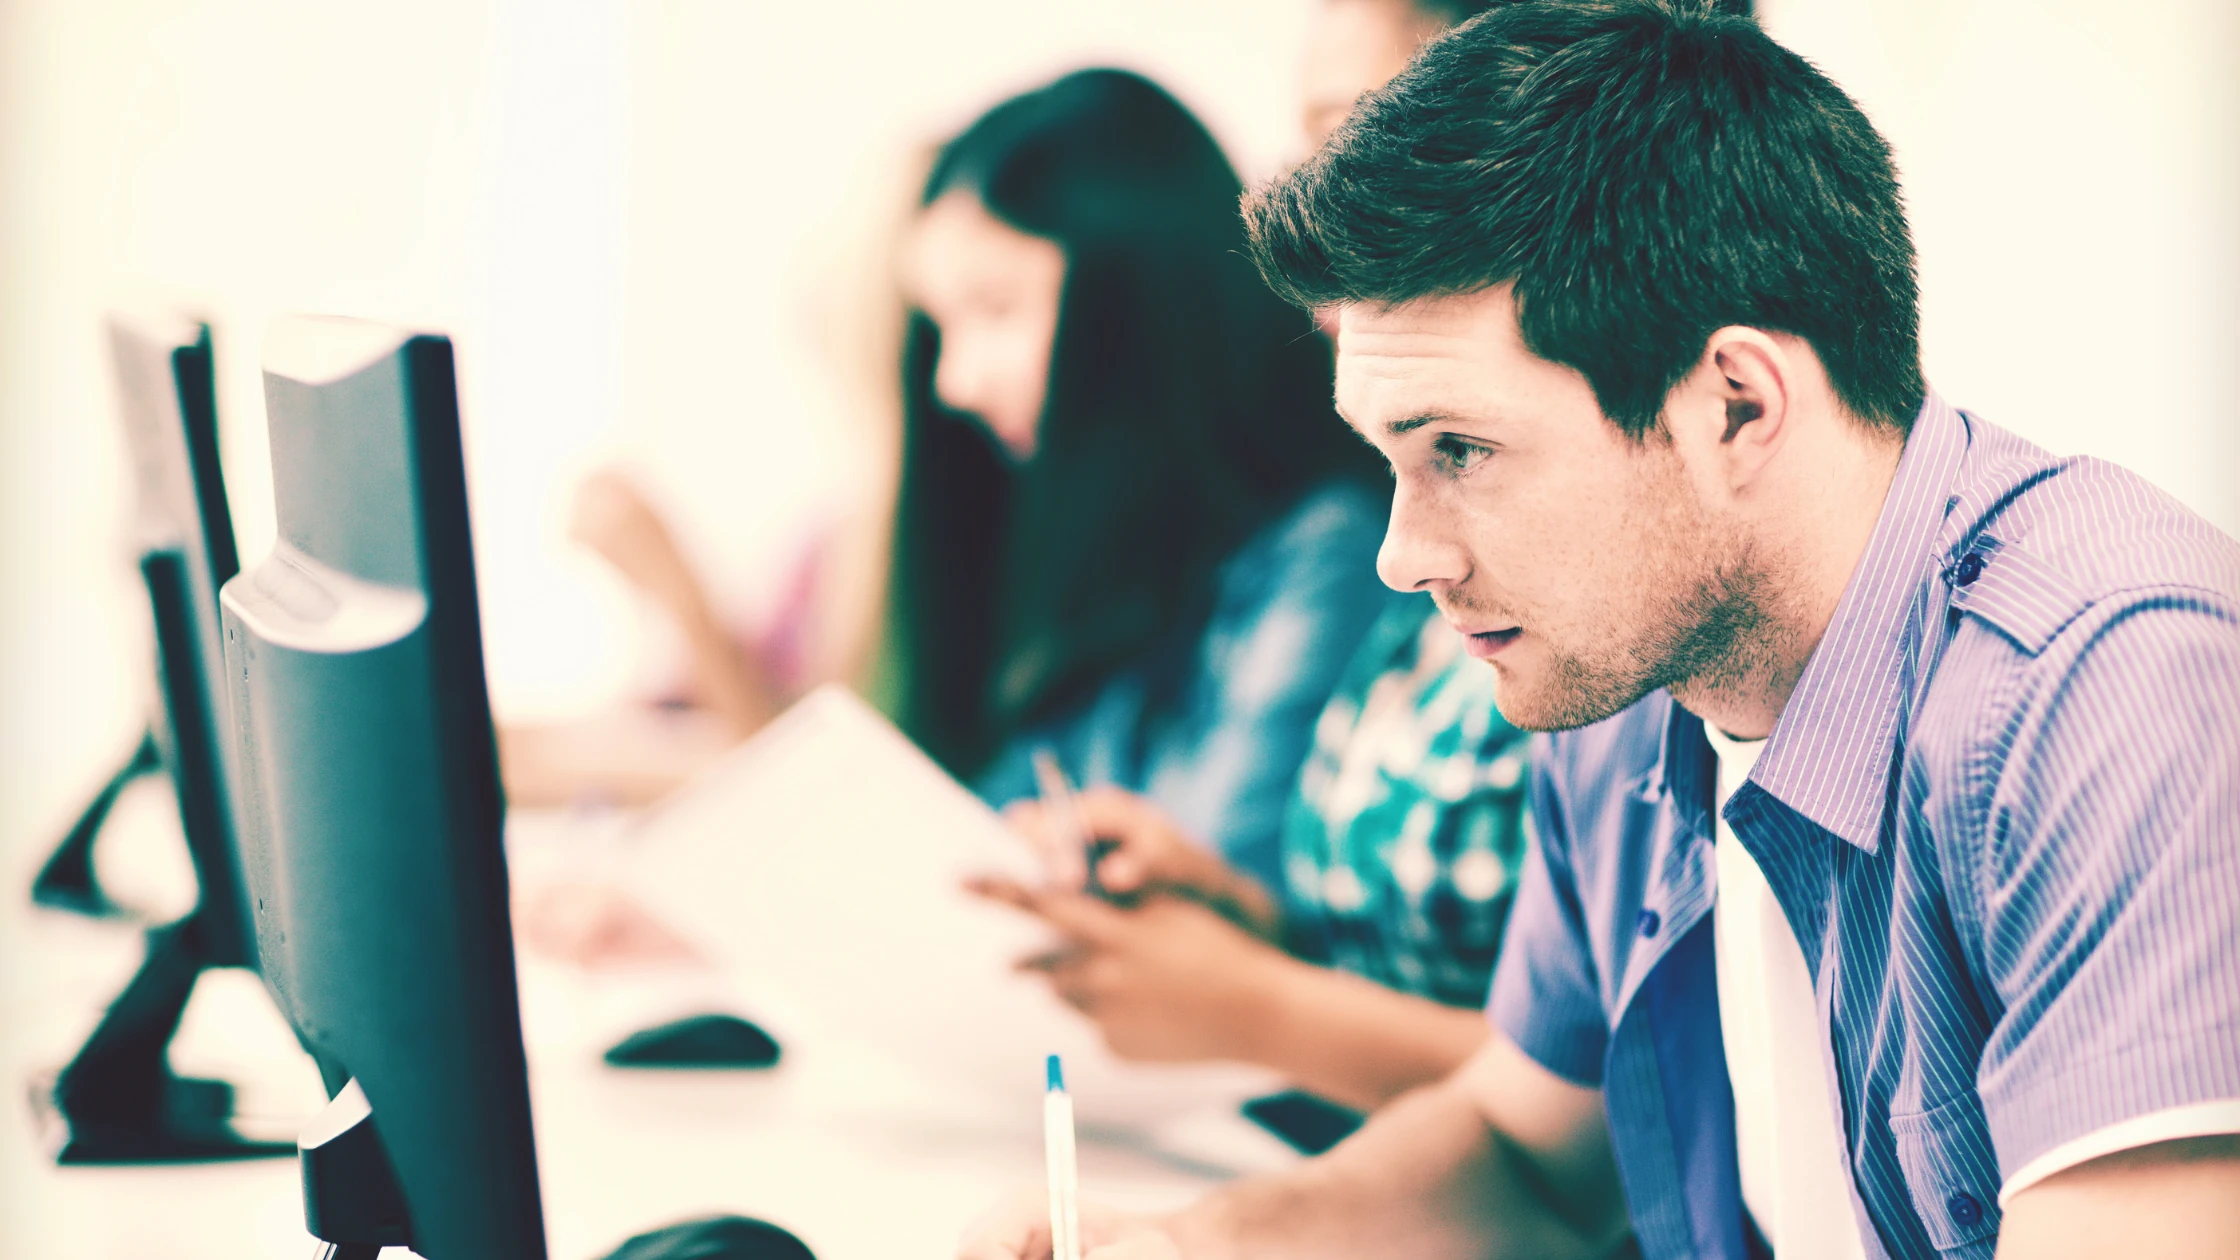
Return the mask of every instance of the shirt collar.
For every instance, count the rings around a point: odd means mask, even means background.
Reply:
[[[1917,415],[1874,530],[1827,628],[1779,719],[1771,739],[1749,780],[1792,810],[1864,851],[1876,852],[1890,796],[1896,745],[1907,701],[1907,635],[1927,571],[1938,571],[1936,545],[1968,442],[1966,421],[1932,391]]]
[[[1702,720],[1670,697],[1669,692],[1656,692],[1656,702],[1666,705],[1665,737],[1647,776],[1640,781],[1637,794],[1646,801],[1668,800],[1680,813],[1684,822],[1698,834],[1709,834],[1711,828],[1710,811],[1713,790],[1713,758]]]

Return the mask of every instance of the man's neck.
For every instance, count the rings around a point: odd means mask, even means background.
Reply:
[[[1815,473],[1785,488],[1779,510],[1765,515],[1754,525],[1764,562],[1759,584],[1762,598],[1754,624],[1743,632],[1730,655],[1729,669],[1670,687],[1676,702],[1724,733],[1742,740],[1770,735],[1825,633],[1874,533],[1903,453],[1903,444],[1855,429],[1831,440],[1828,458],[1817,462]]]

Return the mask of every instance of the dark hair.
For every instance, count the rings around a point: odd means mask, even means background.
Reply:
[[[952,770],[969,773],[1011,731],[1076,699],[1119,670],[1187,639],[1209,611],[1216,567],[1251,533],[1331,477],[1377,478],[1373,459],[1331,410],[1329,349],[1304,317],[1268,291],[1245,256],[1237,177],[1208,132],[1167,93],[1135,74],[1092,69],[997,105],[938,154],[923,201],[963,190],[1010,226],[1061,245],[1068,263],[1035,456],[1013,466],[978,427],[942,411],[931,386],[939,333],[924,316],[914,316],[905,356],[905,432],[890,641],[898,655],[902,725]]]
[[[1906,431],[1925,393],[1919,361],[1913,250],[1887,145],[1843,91],[1748,20],[1677,0],[1528,0],[1502,5],[1433,41],[1405,73],[1361,104],[1321,151],[1244,202],[1254,257],[1273,286],[1301,306],[1459,295],[1512,281],[1524,340],[1533,353],[1582,372],[1610,420],[1636,439],[1655,430],[1666,395],[1696,365],[1713,330],[1734,323],[1790,333],[1811,342],[1845,408],[1864,421]]]
[[[1400,0],[1415,11],[1436,21],[1443,27],[1455,26],[1505,1],[1503,0]],[[1754,0],[1708,0],[1718,11],[1739,16],[1750,16],[1754,9]]]

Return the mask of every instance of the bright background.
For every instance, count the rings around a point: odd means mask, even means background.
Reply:
[[[851,274],[844,253],[893,196],[909,154],[1003,93],[1081,64],[1110,61],[1150,71],[1202,112],[1250,176],[1296,156],[1295,66],[1312,0],[954,0],[782,5],[744,0],[393,0],[377,5],[268,0],[0,0],[0,851],[8,880],[30,864],[138,727],[147,693],[145,616],[124,543],[124,477],[97,320],[109,303],[172,303],[216,324],[226,465],[245,558],[260,555],[273,534],[256,348],[271,315],[299,308],[383,318],[452,332],[460,354],[493,695],[503,717],[579,714],[625,693],[661,636],[625,594],[562,536],[568,487],[589,466],[621,459],[663,496],[727,606],[749,615],[777,569],[874,460],[834,399],[852,361],[826,311]],[[1853,90],[1896,145],[1921,250],[1929,375],[1947,396],[2060,451],[2099,454],[2134,467],[2229,530],[2240,529],[2240,248],[2239,5],[2220,0],[1766,0],[1767,25]]]

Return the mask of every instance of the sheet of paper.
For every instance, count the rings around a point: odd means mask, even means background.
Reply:
[[[789,1018],[806,1035],[836,1035],[882,1047],[993,1105],[1039,1104],[1044,1055],[1062,1053],[1084,1130],[1159,1142],[1159,1134],[1203,1131],[1206,1115],[1281,1085],[1271,1072],[1237,1065],[1172,1066],[1123,1064],[1104,1048],[1092,1025],[1053,998],[1038,980],[1013,972],[1013,960],[1050,942],[1046,930],[1024,915],[971,898],[958,885],[967,872],[1003,871],[1025,879],[1039,875],[1024,844],[986,807],[855,694],[833,686],[814,693],[660,809],[642,830],[630,874],[638,896],[770,1001],[764,1017],[783,1040]]]

